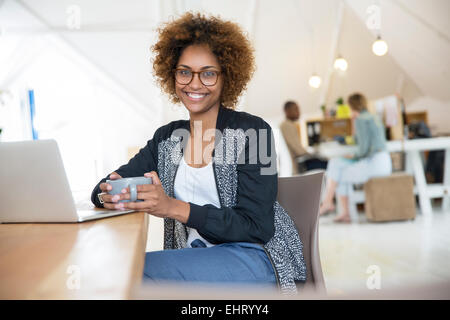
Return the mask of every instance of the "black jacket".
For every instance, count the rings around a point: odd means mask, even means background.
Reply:
[[[228,242],[248,242],[259,243],[266,251],[275,269],[278,283],[283,293],[296,293],[295,281],[306,281],[306,269],[302,252],[303,246],[294,224],[288,213],[277,203],[277,184],[276,155],[271,127],[262,119],[244,112],[239,112],[220,107],[216,127],[215,146],[213,152],[213,169],[221,207],[217,208],[212,205],[201,206],[190,203],[190,214],[186,224],[169,218],[164,218],[164,249],[179,249],[185,247],[188,234],[187,227],[195,228],[203,238],[214,244]],[[159,128],[143,149],[126,164],[115,171],[123,177],[143,176],[145,172],[156,171],[168,196],[174,197],[174,182],[179,163],[181,159],[189,130],[189,121],[182,120],[172,122]],[[97,195],[100,191],[99,184],[106,181],[106,177],[97,184],[92,193],[91,200],[96,206],[101,207]]]
[[[244,112],[237,112],[221,107],[219,111],[216,128],[221,132],[225,129],[241,129],[244,133],[247,132],[245,148],[245,159],[241,157],[241,163],[237,164],[238,180],[237,190],[238,194],[236,207],[224,207],[219,192],[219,199],[221,203],[221,208],[217,208],[212,205],[199,206],[190,202],[190,215],[186,225],[197,230],[202,237],[214,244],[226,242],[252,242],[266,244],[274,234],[274,216],[273,207],[277,194],[276,155],[274,149],[271,127],[262,119]],[[172,122],[159,128],[155,133],[153,139],[149,140],[146,146],[126,164],[115,170],[122,178],[129,177],[143,176],[146,172],[154,171],[158,172],[158,146],[160,142],[169,138],[175,130],[182,129],[189,130],[189,120],[181,120]],[[109,175],[100,181],[93,191],[91,197],[92,202],[98,207],[102,206],[99,201],[97,195],[100,191],[99,184],[109,179]],[[250,152],[251,146],[256,150],[266,153],[251,159]],[[261,174],[261,167],[269,169],[272,165],[273,174]],[[253,131],[248,129],[256,129],[256,139],[251,139]],[[213,152],[214,157],[220,139],[215,139],[216,146]],[[260,144],[265,143],[266,151]],[[181,134],[186,144],[187,138]],[[216,168],[213,160],[214,173]],[[218,182],[215,175],[217,187]]]

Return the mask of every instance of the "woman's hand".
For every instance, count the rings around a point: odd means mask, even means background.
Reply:
[[[126,210],[130,209],[133,210],[144,211],[155,216],[163,218],[173,218],[178,220],[183,223],[186,223],[189,216],[190,207],[188,203],[170,197],[165,193],[160,180],[156,172],[152,171],[144,174],[145,177],[152,178],[152,184],[139,185],[136,187],[137,191],[137,199],[145,201],[137,202],[128,202],[116,203],[119,201],[124,199],[129,200],[130,198],[129,188],[124,188],[121,193],[112,198],[112,201],[115,202],[114,209]]]
[[[106,194],[101,195],[101,196],[103,203],[104,208],[111,209],[115,209],[115,204],[113,200],[113,195],[107,194]],[[111,185],[105,182],[100,184],[100,190],[104,193],[106,193],[113,189]],[[120,175],[115,172],[114,172],[109,175],[109,179],[111,180],[115,180],[123,178]]]

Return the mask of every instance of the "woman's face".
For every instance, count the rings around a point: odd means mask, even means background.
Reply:
[[[217,81],[213,86],[205,86],[200,79],[200,74],[194,74],[191,83],[184,85],[175,81],[175,89],[178,97],[188,110],[191,113],[202,113],[207,111],[213,107],[220,105],[220,99],[223,86],[223,77],[219,74]],[[180,57],[176,68],[177,70],[181,69],[194,72],[215,71],[221,71],[220,66],[216,57],[206,45],[191,45],[184,49]],[[204,74],[209,76],[210,73]]]

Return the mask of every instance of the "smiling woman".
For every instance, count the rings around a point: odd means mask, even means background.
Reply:
[[[240,94],[245,90],[254,70],[253,48],[241,29],[236,24],[215,18],[187,13],[180,18],[165,25],[159,32],[160,38],[152,49],[157,53],[153,64],[155,75],[162,89],[175,102],[181,102],[189,113],[189,120],[174,121],[158,129],[154,136],[136,156],[101,181],[92,192],[92,201],[97,205],[112,209],[134,209],[164,218],[164,249],[175,249],[147,253],[144,269],[144,281],[184,281],[229,284],[249,284],[273,289],[278,285],[283,292],[296,292],[296,281],[305,281],[306,274],[299,234],[287,213],[277,202],[277,183],[276,156],[271,128],[262,118],[233,110]],[[108,194],[112,187],[104,181],[143,175],[153,178],[153,184],[137,186],[137,202],[121,202],[130,199],[129,188],[116,195]],[[258,154],[253,153],[258,145]]]
[[[224,79],[222,97],[222,103],[225,107],[234,108],[240,95],[245,89],[255,70],[253,48],[244,33],[237,24],[212,17],[207,19],[197,14],[187,13],[180,18],[165,24],[159,30],[159,41],[151,48],[156,55],[153,64],[154,72],[161,87],[171,98],[174,103],[179,103],[180,99],[176,92],[174,77],[174,70],[181,64],[180,58],[187,44],[199,44],[207,46],[216,59],[215,63],[211,63],[211,68],[219,66]]]

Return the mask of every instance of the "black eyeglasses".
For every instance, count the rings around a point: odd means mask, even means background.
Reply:
[[[200,80],[203,85],[208,86],[214,86],[217,82],[218,78],[221,73],[220,71],[212,70],[208,70],[197,72],[192,71],[188,69],[174,69],[175,77],[176,82],[182,85],[187,85],[191,83],[195,74],[198,74]]]

